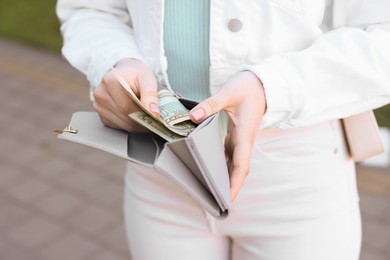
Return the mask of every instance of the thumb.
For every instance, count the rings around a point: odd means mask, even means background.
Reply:
[[[198,123],[202,122],[204,119],[224,109],[225,103],[224,105],[223,99],[220,98],[220,95],[215,95],[205,100],[200,103],[190,111],[190,117],[193,122]]]
[[[160,113],[159,106],[159,101],[157,91],[157,83],[155,79],[145,78],[139,82],[140,100],[143,106],[151,111],[155,116],[159,117]]]

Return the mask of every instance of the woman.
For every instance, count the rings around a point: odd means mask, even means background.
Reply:
[[[129,245],[133,259],[298,259],[355,260],[359,257],[361,233],[360,218],[353,160],[349,158],[338,119],[382,106],[390,102],[390,3],[385,0],[377,0],[375,5],[362,0],[252,0],[246,1],[200,0],[185,1],[173,0],[105,0],[97,1],[75,0],[59,0],[57,8],[64,40],[63,54],[71,64],[86,74],[91,84],[94,106],[104,124],[114,128],[137,131],[137,125],[126,116],[137,108],[120,90],[120,86],[108,69],[112,63],[138,94],[143,104],[158,116],[157,84],[161,84],[188,97],[202,102],[190,112],[191,119],[198,123],[208,116],[221,110],[226,110],[233,125],[226,140],[230,174],[232,206],[227,220],[214,219],[179,188],[150,168],[129,164],[126,177],[126,193],[125,208]]]

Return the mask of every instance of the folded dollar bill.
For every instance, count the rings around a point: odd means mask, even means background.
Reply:
[[[134,112],[129,115],[132,119],[153,132],[157,134],[169,142],[187,136],[195,129],[196,125],[190,120],[189,111],[178,99],[174,93],[166,89],[163,89],[158,92],[160,115],[158,118],[146,108],[145,108],[128,83],[119,73],[115,68],[111,66],[111,70],[123,88],[126,93],[131,99],[140,109],[140,111]]]

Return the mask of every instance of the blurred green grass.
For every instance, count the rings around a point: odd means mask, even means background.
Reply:
[[[55,12],[56,0],[0,0],[0,35],[3,36],[49,50],[59,52],[61,47],[62,41],[59,31],[59,24]],[[389,105],[375,111],[379,125],[390,127],[390,105]]]
[[[378,121],[378,124],[381,126],[385,126],[389,128],[390,128],[390,105],[388,105],[379,109],[375,110],[375,114]]]
[[[0,0],[0,35],[22,42],[54,51],[59,52],[61,47],[62,41],[59,31],[59,24],[55,12],[56,0]]]

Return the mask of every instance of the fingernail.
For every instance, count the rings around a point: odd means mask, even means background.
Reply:
[[[205,116],[205,113],[203,109],[199,108],[200,109],[197,109],[191,112],[192,117],[197,121],[198,121],[202,120]]]
[[[151,103],[149,107],[150,111],[154,113],[160,114],[159,106],[157,104],[153,103]]]

